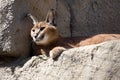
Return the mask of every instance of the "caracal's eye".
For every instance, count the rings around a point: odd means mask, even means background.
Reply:
[[[45,27],[41,27],[40,30],[41,31],[45,29]]]
[[[35,32],[35,29],[32,29],[32,32]]]

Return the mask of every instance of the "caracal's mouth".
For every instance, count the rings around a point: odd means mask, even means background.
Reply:
[[[40,35],[36,35],[33,40],[35,41],[33,42],[37,42],[43,40],[45,36],[44,34],[38,34]]]

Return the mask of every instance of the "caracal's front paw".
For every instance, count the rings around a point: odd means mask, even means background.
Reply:
[[[64,47],[56,47],[52,49],[49,53],[50,57],[53,59],[58,58],[56,57],[60,56],[61,53],[66,50]]]

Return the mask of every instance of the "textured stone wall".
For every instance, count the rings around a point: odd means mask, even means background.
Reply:
[[[1,0],[0,3],[0,55],[11,56],[20,56],[24,55],[24,56],[28,54],[30,50],[30,35],[29,37],[30,30],[32,26],[32,25],[29,20],[25,17],[26,13],[28,13],[29,9],[28,11],[27,3],[23,0]]]

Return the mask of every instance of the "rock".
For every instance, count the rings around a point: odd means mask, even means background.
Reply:
[[[29,10],[27,4],[24,0],[21,1],[17,0],[1,0],[0,3],[0,57],[1,55],[8,56],[17,57],[29,55],[27,54],[30,53],[30,30],[32,26],[32,23],[25,17]]]
[[[24,62],[27,62],[21,67],[14,67],[14,69],[11,68],[13,67],[1,68],[0,69],[0,73],[4,72],[4,76],[3,77],[1,73],[0,75],[2,76],[0,79],[3,80],[41,80],[119,80],[120,78],[120,40],[112,40],[114,41],[110,41],[104,42],[100,44],[87,46],[76,48],[70,49],[66,51],[64,51],[58,59],[59,60],[54,61],[51,59],[49,59],[45,61],[39,58],[41,57],[37,56],[34,56],[30,59],[28,59]],[[12,75],[12,71],[14,71],[13,73]]]
[[[119,29],[120,23],[119,24],[120,18],[120,17],[119,13],[120,14],[119,10],[120,4],[119,0],[114,1],[112,0],[107,1],[105,0],[90,0],[92,1],[88,0],[66,0],[67,2],[70,6],[71,12],[70,14],[72,15],[71,22],[72,32],[72,36],[91,36],[102,33],[120,33],[120,27]]]

